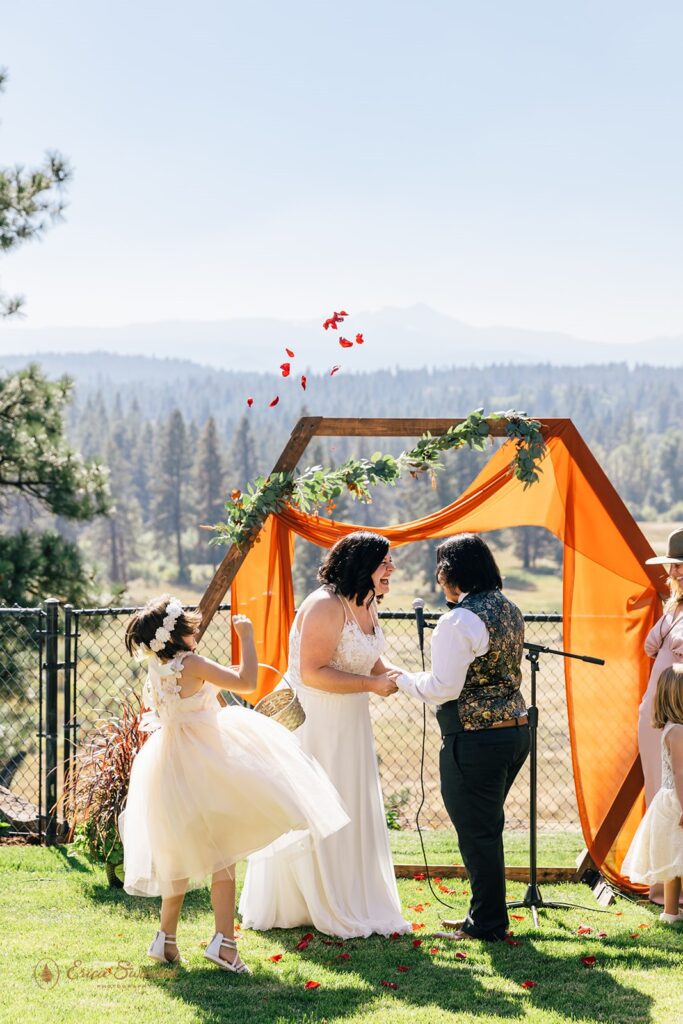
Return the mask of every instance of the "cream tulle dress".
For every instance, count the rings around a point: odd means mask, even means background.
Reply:
[[[347,826],[348,818],[331,783],[317,763],[303,752],[297,739],[287,729],[255,711],[240,707],[220,707],[215,687],[207,682],[191,697],[183,698],[179,694],[184,653],[164,664],[156,657],[147,658],[148,676],[143,692],[143,703],[151,710],[143,716],[142,729],[151,733],[133,762],[126,806],[118,821],[124,848],[124,890],[134,896],[168,896],[204,885],[212,873],[226,869],[231,875],[233,864],[280,838],[285,849],[290,839],[299,843],[302,833],[320,840]]]
[[[636,832],[622,865],[622,873],[634,882],[649,885],[659,882],[665,882],[683,876],[683,829],[679,824],[682,811],[674,786],[671,756],[665,740],[673,728],[683,729],[683,725],[678,725],[670,722],[664,727],[661,737],[662,784],[652,799]]]
[[[340,794],[351,820],[350,826],[327,838],[302,836],[298,848],[277,843],[250,858],[239,907],[244,926],[260,930],[311,925],[325,934],[346,938],[411,931],[411,926],[402,916],[388,835],[367,693],[335,693],[307,687],[300,677],[300,636],[296,619],[291,630],[288,675],[306,712],[306,720],[297,732],[303,748],[321,764]],[[365,634],[346,611],[346,618],[331,666],[346,672],[367,676],[384,650],[385,642],[378,621],[372,635]]]

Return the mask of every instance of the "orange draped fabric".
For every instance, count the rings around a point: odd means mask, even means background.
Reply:
[[[452,504],[420,520],[375,530],[397,545],[469,531],[482,532],[512,526],[533,525],[547,528],[564,543],[563,601],[563,649],[606,659],[604,668],[569,659],[564,660],[570,740],[578,807],[587,849],[605,875],[620,885],[628,884],[620,873],[621,862],[643,812],[642,777],[637,746],[637,709],[648,680],[650,664],[643,651],[644,637],[662,612],[658,591],[664,589],[661,568],[643,565],[653,551],[570,420],[555,420],[545,433],[548,447],[540,482],[526,489],[510,474],[511,444],[501,446],[466,492]],[[249,615],[254,622],[259,659],[284,671],[287,661],[287,636],[294,614],[291,568],[294,533],[326,548],[359,526],[303,515],[291,509],[269,520],[261,542],[251,550],[232,586],[232,608]],[[543,671],[538,678],[541,742],[543,719]],[[248,699],[256,699],[274,683],[272,678]]]

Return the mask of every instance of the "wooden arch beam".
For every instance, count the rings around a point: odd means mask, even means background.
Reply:
[[[315,416],[301,418],[297,423],[271,472],[293,472],[298,464],[312,438],[316,436],[341,437],[347,436],[364,437],[419,437],[428,431],[437,436],[446,433],[451,426],[463,423],[464,419],[424,418],[332,418]],[[243,550],[231,545],[207,587],[198,607],[202,618],[198,637],[202,636],[226,594],[252,546],[253,540]],[[505,436],[508,420],[504,418],[486,419],[489,429],[489,436]]]

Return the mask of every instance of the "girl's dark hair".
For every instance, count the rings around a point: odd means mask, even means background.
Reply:
[[[326,555],[318,571],[317,578],[320,583],[328,586],[336,593],[355,600],[356,605],[361,606],[370,591],[374,597],[374,587],[371,576],[389,552],[389,543],[384,537],[369,531],[358,531],[348,535],[336,542]]]
[[[438,546],[436,551],[437,559],[436,576],[438,582],[447,584],[451,587],[457,586],[463,593],[472,593],[502,589],[502,579],[494,557],[489,547],[478,535],[465,533],[451,537]]]
[[[147,601],[145,607],[136,612],[126,625],[125,644],[128,653],[132,655],[137,647],[143,644],[148,646],[155,636],[157,629],[163,625],[167,607],[172,598],[168,593]],[[179,653],[190,650],[183,638],[192,634],[201,624],[201,615],[197,612],[183,611],[177,619],[170,639],[160,651],[156,652],[160,659],[170,659]]]

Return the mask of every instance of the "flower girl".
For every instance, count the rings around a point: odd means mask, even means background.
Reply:
[[[235,863],[279,838],[286,847],[288,834],[300,842],[302,829],[321,839],[344,827],[349,820],[330,781],[316,762],[303,753],[293,735],[284,727],[253,710],[236,706],[222,707],[218,699],[218,688],[247,693],[256,686],[257,659],[250,619],[236,615],[232,622],[241,642],[242,660],[238,667],[224,667],[195,653],[199,615],[185,612],[177,599],[164,595],[151,601],[128,622],[125,645],[148,668],[142,701],[149,710],[143,715],[141,730],[151,734],[134,759],[126,806],[118,821],[124,849],[124,890],[132,895],[162,897],[160,927],[147,953],[159,962],[179,962],[176,930],[185,891],[201,886],[211,875],[211,897],[215,918],[215,934],[203,955],[226,971],[249,972],[237,953],[234,935]]]
[[[664,909],[659,918],[668,924],[683,920],[683,913],[679,913],[679,900],[683,876],[683,664],[675,664],[663,671],[658,680],[653,707],[653,726],[661,731],[662,782],[636,832],[623,863],[621,871],[634,882],[647,884],[664,883]]]

